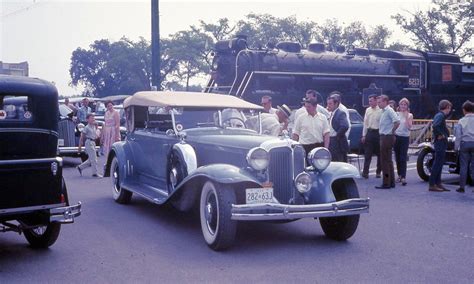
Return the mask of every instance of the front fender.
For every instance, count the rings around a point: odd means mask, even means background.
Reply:
[[[421,150],[425,148],[429,148],[434,150],[434,147],[432,143],[428,142],[422,142],[424,143],[419,143],[417,148]]]
[[[107,159],[104,173],[104,177],[109,177],[110,175],[110,169],[111,163],[114,157],[117,157],[120,167],[119,166],[120,176],[121,182],[123,182],[123,178],[126,176],[124,171],[128,170],[125,168],[124,170],[124,165],[126,165],[127,158],[127,154],[125,141],[120,141],[114,143],[108,155]],[[129,157],[131,157],[130,152],[128,156]]]
[[[332,185],[336,180],[349,178],[353,179],[360,178],[359,172],[357,168],[350,164],[341,162],[331,162],[329,166],[322,172],[316,172],[310,173],[313,181],[311,190],[309,192],[308,200],[313,204],[334,202],[336,200],[335,196],[333,192]]]
[[[204,177],[211,180],[219,183],[228,184],[232,184],[246,182],[256,183],[259,187],[261,182],[253,175],[248,171],[229,164],[213,164],[204,166],[198,168],[187,176],[177,188],[177,189],[197,177]]]
[[[190,173],[178,186],[170,198],[174,202],[173,204],[178,210],[186,211],[192,208],[193,204],[195,204],[199,198],[203,184],[208,180],[219,183],[226,184],[236,184],[240,185],[244,184],[249,187],[261,187],[261,182],[253,174],[246,170],[227,164],[213,164],[211,165],[203,166]]]

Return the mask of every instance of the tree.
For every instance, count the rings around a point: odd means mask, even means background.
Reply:
[[[275,43],[281,41],[293,41],[298,42],[304,46],[316,38],[316,23],[309,21],[298,22],[295,16],[292,16],[284,18],[278,18],[268,14],[259,14],[249,13],[243,21],[242,20],[237,23],[236,31],[234,35],[242,34],[248,36],[248,42],[250,46],[259,47],[267,46],[267,43]]]
[[[464,1],[433,0],[431,8],[426,11],[407,12],[408,15],[397,14],[392,17],[401,28],[406,32],[412,35],[412,38],[417,48],[434,52],[446,52],[457,53],[462,57],[467,55],[469,49],[467,46],[473,38],[474,30],[473,24],[474,22],[474,4]]]
[[[142,38],[137,42],[130,41],[126,38],[123,38],[119,41],[112,43],[104,39],[95,41],[90,45],[88,50],[80,48],[77,48],[73,53],[71,59],[70,73],[72,86],[84,85],[84,93],[100,97],[119,94],[131,94],[137,91],[150,89],[150,78],[151,70],[150,66],[151,58],[150,46],[148,42]]]

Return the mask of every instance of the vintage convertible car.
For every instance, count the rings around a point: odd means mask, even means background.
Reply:
[[[32,247],[48,247],[56,241],[59,235],[62,223],[72,223],[75,217],[81,215],[81,204],[69,205],[68,193],[62,174],[62,159],[57,157],[58,141],[58,109],[56,88],[50,83],[42,80],[30,78],[0,75],[0,228],[0,232],[14,231],[19,233],[23,233]]]
[[[434,160],[435,155],[434,144],[431,142],[424,142],[418,145],[419,151],[417,161],[417,172],[420,178],[425,181],[429,181]],[[447,150],[445,153],[445,161],[444,165],[447,169],[447,173],[452,174],[459,174],[460,170],[459,153],[455,149],[455,138],[452,134],[448,139],[448,145]],[[468,184],[474,185],[473,177],[468,174]]]
[[[117,203],[130,203],[133,192],[156,204],[170,203],[179,210],[188,210],[198,205],[202,232],[206,243],[214,250],[224,249],[232,244],[236,233],[237,221],[297,220],[303,218],[318,218],[327,237],[337,240],[346,240],[355,233],[359,220],[359,214],[369,212],[369,198],[360,198],[355,180],[360,174],[351,164],[331,162],[330,152],[324,148],[316,148],[307,155],[312,166],[305,167],[305,152],[301,145],[285,136],[277,137],[262,135],[260,125],[258,131],[247,129],[246,115],[259,116],[261,107],[232,96],[215,94],[174,92],[140,92],[125,100],[124,105],[126,111],[128,134],[126,140],[114,144],[108,157],[106,173],[111,179],[113,197]]]

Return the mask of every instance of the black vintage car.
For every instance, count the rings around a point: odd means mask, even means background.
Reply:
[[[420,178],[425,181],[429,181],[434,160],[435,154],[434,146],[432,142],[425,142],[418,145],[419,149],[420,149],[417,160],[417,172]],[[445,172],[452,174],[460,174],[460,167],[459,154],[457,150],[455,150],[455,137],[451,135],[448,139],[448,147],[445,153]],[[474,184],[473,179],[474,177],[471,177],[468,173],[468,184]]]
[[[55,87],[46,81],[31,78],[0,75],[0,197],[0,232],[12,231],[24,234],[28,242],[34,247],[49,247],[57,240],[62,223],[72,223],[75,217],[79,216],[81,211],[81,203],[70,206],[66,186],[62,174],[62,159],[57,157],[58,147],[58,116],[57,91]]]

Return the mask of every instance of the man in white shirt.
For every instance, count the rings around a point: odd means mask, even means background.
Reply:
[[[306,91],[305,98],[304,100],[312,99],[312,98],[317,100],[318,95],[320,97],[322,96],[317,91],[310,89]],[[307,113],[307,111],[305,105],[304,105],[296,111],[294,115],[294,122],[300,116]],[[330,115],[330,114],[324,107],[318,104],[317,107],[316,111],[321,114],[325,115],[328,119]]]
[[[293,131],[293,140],[298,141],[301,143],[307,154],[313,149],[317,147],[324,147],[328,148],[329,144],[329,135],[330,131],[328,122],[327,117],[317,112],[317,102],[316,98],[305,99],[305,106],[307,113],[301,115],[296,119],[295,124]]]
[[[266,95],[261,98],[261,105],[263,106],[264,110],[263,112],[266,113],[275,114],[277,111],[277,109],[273,108],[272,105],[272,97],[267,95]]]
[[[373,154],[377,156],[376,173],[376,178],[381,178],[380,150],[380,144],[379,127],[382,110],[378,107],[377,102],[377,95],[370,95],[368,99],[369,99],[369,107],[366,109],[364,117],[363,130],[361,141],[364,146],[364,164],[362,176],[363,178],[368,179],[369,175],[369,170]]]

